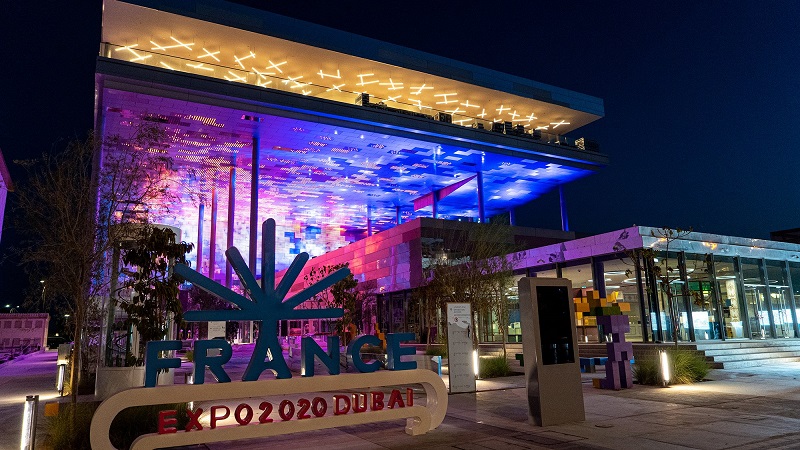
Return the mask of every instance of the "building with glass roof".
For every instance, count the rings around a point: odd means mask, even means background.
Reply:
[[[552,189],[603,168],[609,161],[592,140],[564,136],[604,116],[603,102],[597,98],[426,53],[222,1],[170,2],[148,0],[104,1],[102,40],[96,71],[96,128],[102,136],[129,136],[142,123],[157,123],[168,136],[157,148],[145,149],[171,157],[175,164],[174,180],[181,193],[164,208],[150,208],[150,221],[181,228],[184,239],[197,245],[189,259],[204,273],[236,284],[222,254],[232,244],[250,255],[250,267],[260,267],[256,231],[263,220],[274,217],[278,228],[277,268],[285,268],[300,251],[315,257],[420,217],[480,222],[512,210]],[[106,158],[115,148],[104,147]]]

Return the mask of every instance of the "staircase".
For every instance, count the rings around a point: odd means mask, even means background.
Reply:
[[[706,342],[694,344],[697,351],[702,351],[713,368],[722,369],[735,369],[760,366],[773,363],[796,362],[800,361],[800,339],[775,339],[773,340]]]
[[[761,366],[769,364],[800,361],[800,339],[774,339],[770,340],[744,340],[710,341],[694,343],[680,343],[679,348],[685,350],[692,350],[704,354],[711,367],[717,369],[736,369]],[[674,343],[633,343],[634,355],[637,358],[661,349],[673,348]],[[605,344],[579,344],[579,355],[589,357],[606,356]]]

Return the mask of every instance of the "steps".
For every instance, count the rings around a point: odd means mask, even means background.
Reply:
[[[695,344],[698,351],[702,351],[713,368],[726,369],[733,369],[759,366],[768,364],[800,361],[800,339],[774,339],[772,340],[735,341],[700,343]]]
[[[686,350],[693,350],[703,354],[713,369],[735,369],[760,366],[768,364],[791,362],[800,362],[800,339],[773,339],[771,340],[714,341],[691,343],[680,343],[679,348]],[[638,357],[661,349],[674,347],[674,343],[663,343],[659,344],[647,343],[633,343],[634,356]],[[605,344],[579,344],[579,355],[583,357],[591,357],[606,356]]]

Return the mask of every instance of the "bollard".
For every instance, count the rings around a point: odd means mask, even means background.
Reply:
[[[33,450],[35,447],[35,439],[37,420],[37,415],[39,396],[37,395],[28,395],[25,402],[23,415],[20,448],[22,450]]]

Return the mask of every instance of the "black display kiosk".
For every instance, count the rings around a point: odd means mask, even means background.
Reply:
[[[531,278],[521,278],[518,284],[525,373],[529,407],[529,417],[532,423],[542,426],[584,421],[585,417],[579,362],[576,344],[577,340],[571,282],[569,279]]]

